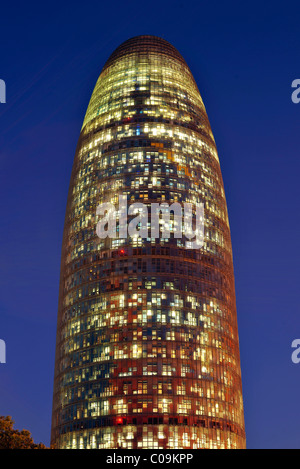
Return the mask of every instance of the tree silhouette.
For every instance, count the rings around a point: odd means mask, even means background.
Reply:
[[[47,449],[45,445],[41,443],[35,444],[29,431],[25,430],[20,431],[13,428],[14,422],[10,416],[0,416],[0,449]]]

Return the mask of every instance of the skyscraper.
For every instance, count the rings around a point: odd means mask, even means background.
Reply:
[[[59,448],[245,448],[245,438],[241,377],[231,241],[223,183],[215,142],[199,91],[187,64],[175,48],[165,40],[151,36],[139,36],[122,43],[106,62],[94,89],[84,120],[77,147],[70,183],[63,238],[55,367],[52,432],[52,444]],[[117,207],[119,195],[126,196],[128,203],[141,202],[148,207],[153,203],[203,203],[205,228],[204,246],[193,250],[183,238],[165,237],[118,236],[119,224],[115,237],[99,238],[95,230],[100,216],[96,213],[98,205],[109,202]],[[173,217],[168,224],[172,233],[174,222]]]

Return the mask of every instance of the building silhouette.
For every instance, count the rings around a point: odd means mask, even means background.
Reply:
[[[62,251],[56,350],[52,430],[51,442],[58,448],[122,448],[126,449],[245,448],[245,440],[242,391],[231,240],[223,182],[215,143],[203,102],[193,77],[185,61],[175,48],[165,40],[152,36],[139,36],[122,43],[108,59],[95,86],[84,120],[77,147],[72,171],[67,204]],[[174,219],[170,216],[170,238],[117,237],[100,239],[96,232],[98,217],[96,211],[99,204],[110,202],[117,207],[119,195],[126,195],[129,203],[181,203],[204,204],[205,237],[203,248],[191,249],[186,239],[173,237]]]

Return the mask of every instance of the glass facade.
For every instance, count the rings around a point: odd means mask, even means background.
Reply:
[[[231,240],[223,182],[215,143],[204,105],[193,77],[185,61],[175,48],[163,39],[151,36],[140,36],[124,42],[108,59],[95,86],[86,114],[77,147],[70,183],[63,239],[55,367],[52,432],[52,444],[59,448],[139,449],[245,448],[243,407]],[[101,239],[96,235],[97,207],[102,202],[118,203],[119,195],[127,196],[128,203],[141,202],[149,207],[151,203],[204,203],[205,233],[202,249],[190,249],[183,238],[120,237]],[[170,220],[170,231],[175,227]]]

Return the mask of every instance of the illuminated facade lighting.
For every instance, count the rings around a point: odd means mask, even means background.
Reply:
[[[124,42],[108,59],[95,86],[85,117],[76,152],[70,183],[63,239],[57,333],[52,431],[52,444],[59,448],[142,449],[245,448],[244,420],[231,239],[222,177],[215,143],[204,105],[193,77],[185,61],[175,48],[163,39],[151,36],[140,36]],[[200,249],[189,249],[184,240],[173,237],[156,239],[137,237],[100,239],[96,233],[98,204],[108,202],[116,204],[119,195],[126,195],[129,203],[138,202],[149,205],[156,202],[204,204],[205,229],[204,246]]]

